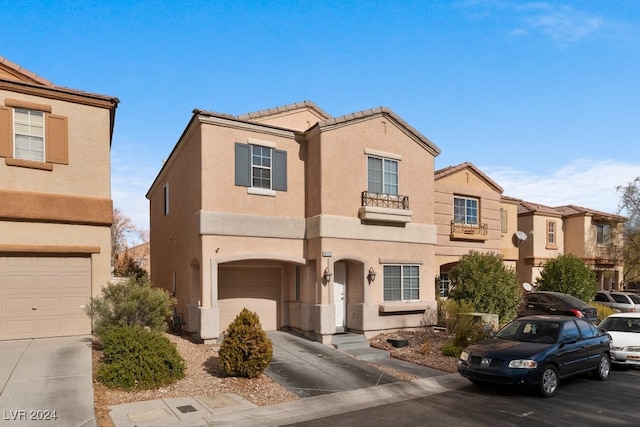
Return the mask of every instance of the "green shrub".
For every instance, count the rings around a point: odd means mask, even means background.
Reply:
[[[613,309],[613,308],[603,304],[597,303],[592,303],[593,306],[596,307],[598,316],[598,325],[603,320],[610,315],[620,311]]]
[[[592,301],[598,290],[598,285],[596,273],[587,266],[582,259],[572,254],[565,254],[557,257],[546,262],[540,274],[540,277],[536,280],[537,290],[542,291],[553,291],[568,294],[587,302]]]
[[[458,357],[462,350],[469,345],[490,337],[493,330],[491,326],[478,320],[472,316],[465,315],[465,313],[470,313],[475,312],[474,306],[466,301],[457,301],[450,299],[443,304],[446,315],[446,321],[447,329],[451,336],[444,344],[441,351],[445,355]]]
[[[175,299],[170,297],[169,293],[161,289],[152,287],[150,282],[145,278],[131,277],[122,283],[111,283],[102,289],[101,295],[91,299],[86,311],[88,315],[92,317],[94,331],[100,339],[109,328],[116,326],[132,326],[136,325],[148,327],[153,331],[160,332],[165,331],[167,326],[166,319],[172,312],[171,308],[175,303]]]
[[[219,350],[219,362],[228,375],[250,378],[254,378],[261,374],[268,366],[272,358],[273,352],[272,345],[262,328],[257,314],[244,308],[227,328],[224,339]]]
[[[116,326],[108,329],[102,337],[103,355],[102,362],[95,378],[109,388],[134,389],[153,389],[170,384],[184,377],[185,362],[179,354],[175,345],[160,333],[149,331],[140,326]]]
[[[495,314],[499,315],[499,322],[503,324],[515,318],[518,306],[522,298],[516,275],[514,270],[505,266],[502,256],[494,253],[481,253],[477,251],[470,251],[469,253],[461,257],[457,265],[450,272],[452,287],[449,297],[458,301],[463,300],[471,302],[479,312]]]

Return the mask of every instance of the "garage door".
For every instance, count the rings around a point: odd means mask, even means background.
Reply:
[[[91,285],[91,257],[0,257],[0,339],[12,339],[90,334],[90,321],[82,308],[89,302]]]
[[[276,330],[278,326],[278,309],[280,301],[281,273],[279,268],[250,268],[222,267],[218,273],[219,289],[220,325],[221,331],[225,330],[240,312],[245,308],[257,313],[264,330]]]

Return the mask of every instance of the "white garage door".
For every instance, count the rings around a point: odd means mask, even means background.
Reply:
[[[12,339],[90,334],[90,321],[83,308],[89,301],[91,285],[91,258],[87,257],[0,257],[0,339]]]
[[[220,327],[223,332],[227,327],[244,308],[257,313],[264,330],[276,330],[278,326],[278,308],[280,303],[281,273],[279,268],[262,267],[258,268],[248,268],[222,267],[219,271],[218,281],[219,286]]]

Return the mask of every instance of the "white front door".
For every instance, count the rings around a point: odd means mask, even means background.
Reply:
[[[346,311],[345,285],[346,283],[346,265],[340,262],[334,264],[333,300],[335,308],[336,329],[338,330],[342,328],[340,331],[341,333],[346,325],[345,319]]]

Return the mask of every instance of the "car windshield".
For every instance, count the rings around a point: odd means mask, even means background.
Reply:
[[[622,332],[627,332],[640,333],[640,318],[620,317],[609,317],[601,323],[600,328],[607,331]]]
[[[557,342],[561,323],[548,321],[532,320],[513,321],[495,335],[495,336],[502,339],[523,342],[529,342],[549,344]]]

